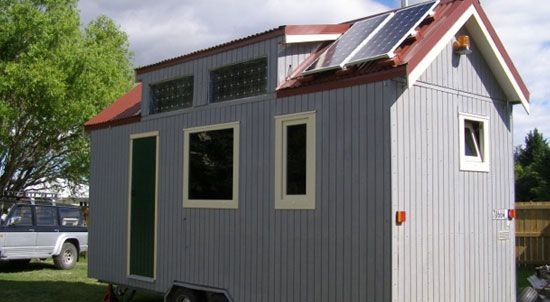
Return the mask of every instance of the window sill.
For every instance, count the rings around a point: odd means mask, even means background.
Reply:
[[[238,200],[184,200],[183,204],[183,208],[197,208],[218,209],[238,209]]]
[[[490,167],[488,163],[478,162],[469,162],[465,161],[467,162],[461,162],[460,165],[460,171],[465,172],[483,172],[487,173],[490,172]]]

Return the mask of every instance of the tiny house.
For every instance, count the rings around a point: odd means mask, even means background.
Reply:
[[[529,111],[529,93],[478,0],[443,0],[422,3],[339,24],[285,26],[136,69],[137,85],[84,125],[91,136],[89,276],[122,286],[166,293],[167,300],[273,301],[515,301],[513,187],[512,107],[517,104]]]

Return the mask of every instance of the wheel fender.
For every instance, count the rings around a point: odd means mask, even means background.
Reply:
[[[73,239],[77,241],[78,243],[78,239],[76,237],[67,235],[68,234],[61,234],[57,239],[52,255],[55,256],[60,254],[61,252],[63,243],[67,241],[67,240],[71,240]],[[76,248],[79,249],[78,245],[77,244]]]
[[[198,291],[205,293],[220,294],[224,296],[228,302],[234,302],[233,298],[226,289],[200,285],[178,281],[174,281],[171,287],[165,293],[164,297],[164,301],[167,301],[168,297],[172,292],[178,288],[185,288]]]

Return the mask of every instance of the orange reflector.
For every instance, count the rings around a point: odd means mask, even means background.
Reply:
[[[508,219],[511,220],[515,218],[516,218],[516,210],[514,209],[508,209]]]
[[[406,211],[397,211],[396,214],[396,223],[399,225],[406,221]]]
[[[460,47],[468,49],[470,48],[470,40],[468,35],[461,35],[457,37],[457,41],[460,46]]]
[[[461,35],[456,38],[456,40],[453,44],[453,50],[454,50],[456,54],[461,55],[469,54],[471,53],[470,46],[470,41],[469,36],[465,35]]]

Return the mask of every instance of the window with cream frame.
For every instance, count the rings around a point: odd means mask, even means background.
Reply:
[[[238,208],[239,168],[239,122],[228,123],[197,127],[184,129],[184,159],[183,208]]]
[[[315,209],[315,155],[316,151],[315,140],[315,112],[305,112],[303,113],[292,114],[275,117],[275,209]]]
[[[459,125],[460,133],[459,137],[460,141],[460,170],[465,171],[470,171],[489,172],[490,168],[489,123],[489,119],[484,116],[463,113],[459,113]]]

